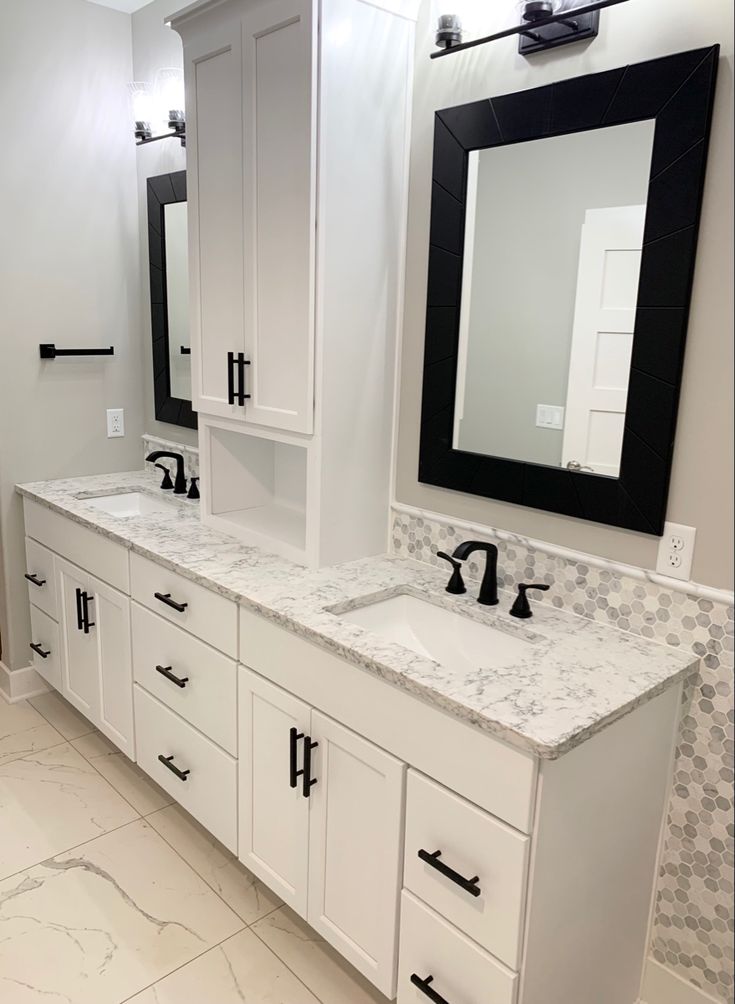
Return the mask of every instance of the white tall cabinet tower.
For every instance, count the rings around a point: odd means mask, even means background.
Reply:
[[[210,525],[301,562],[319,566],[386,550],[397,330],[401,314],[413,50],[417,0],[199,0],[169,18],[183,39],[186,83],[193,404],[199,415],[203,520]]]

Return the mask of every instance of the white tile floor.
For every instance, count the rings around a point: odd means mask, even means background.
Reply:
[[[58,695],[54,693],[9,706],[0,695],[0,1002],[8,1004],[293,1004],[387,1004],[381,996],[232,856]]]

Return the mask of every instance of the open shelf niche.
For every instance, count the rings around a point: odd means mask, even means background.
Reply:
[[[202,486],[203,518],[207,524],[238,537],[244,541],[276,552],[301,563],[307,562],[307,497],[308,443],[301,444],[286,437],[269,438],[258,432],[251,434],[207,421],[201,435],[203,470],[207,482]]]

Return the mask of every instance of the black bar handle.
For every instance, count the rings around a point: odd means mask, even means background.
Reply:
[[[181,678],[177,677],[172,671],[172,666],[164,667],[160,665],[156,665],[155,668],[156,672],[163,676],[178,687],[183,689],[189,681],[189,677]]]
[[[24,577],[30,582],[39,587],[45,586],[47,579],[41,579],[34,573],[25,573]]]
[[[181,345],[183,346],[180,346],[180,354],[183,355],[190,355],[191,353],[191,348],[186,346]]]
[[[40,656],[41,658],[46,659],[50,654],[50,650],[44,651],[41,645],[34,643],[30,643],[30,648]]]
[[[440,860],[442,852],[439,850],[431,853],[424,849],[418,850],[418,857],[433,868],[462,888],[472,896],[477,897],[481,896],[481,889],[479,885],[479,876],[468,879],[460,874]]]
[[[45,359],[53,359],[64,356],[95,356],[99,355],[108,356],[114,355],[114,347],[104,348],[70,349],[57,349],[56,345],[52,343],[39,343],[40,358]]]
[[[90,622],[89,617],[89,604],[90,600],[94,600],[94,597],[89,595],[86,591],[82,591],[81,595],[82,605],[82,622],[84,634],[89,634],[89,629],[95,626],[95,622]]]
[[[188,603],[178,603],[171,598],[171,594],[162,594],[159,592],[155,592],[154,597],[168,606],[181,613],[185,612],[188,606]]]
[[[234,380],[234,354],[231,352],[227,352],[227,383],[228,389],[227,394],[228,398],[228,402],[231,406],[235,403]]]
[[[304,736],[304,767],[302,772],[303,776],[303,782],[302,793],[305,798],[309,798],[311,788],[317,784],[317,780],[311,777],[311,751],[319,746],[319,742],[313,742],[310,736]]]
[[[82,590],[78,587],[75,589],[76,599],[77,628],[80,632],[83,628],[82,605]]]
[[[289,765],[290,787],[295,789],[297,786],[297,780],[299,776],[303,775],[304,771],[298,769],[298,742],[304,738],[304,733],[300,732],[293,726],[290,730],[290,746]]]
[[[181,771],[173,762],[174,758],[174,755],[169,756],[159,755],[157,759],[181,780],[186,782],[188,775],[192,772],[188,769]]]
[[[238,389],[237,393],[238,399],[238,403],[241,407],[245,405],[245,400],[251,397],[250,393],[245,393],[245,366],[251,365],[250,360],[246,360],[243,353],[238,353],[237,361],[238,369]]]
[[[432,988],[430,984],[434,981],[434,977],[430,975],[422,979],[415,973],[410,976],[410,982],[414,985],[430,1000],[435,1004],[450,1004],[447,1000]]]

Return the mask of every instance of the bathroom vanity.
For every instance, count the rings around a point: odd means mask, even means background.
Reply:
[[[474,582],[464,596],[448,596],[444,570],[380,556],[313,571],[204,527],[195,504],[164,495],[147,472],[23,485],[34,666],[45,678],[389,998],[405,1003],[634,1004],[639,992],[663,814],[667,798],[682,681],[697,666],[693,657],[536,603],[534,619],[519,622],[507,615],[513,597],[503,592],[498,607],[479,607]]]

